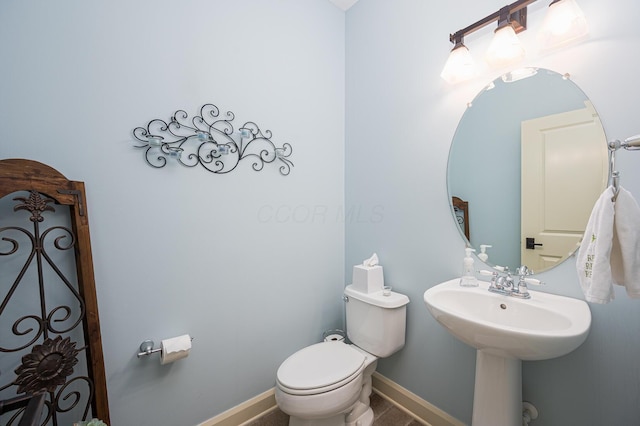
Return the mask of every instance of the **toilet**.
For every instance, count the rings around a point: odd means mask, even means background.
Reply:
[[[275,396],[279,408],[290,416],[289,426],[370,426],[373,422],[373,412],[370,407],[371,377],[376,368],[378,358],[388,357],[402,348],[405,342],[407,296],[394,292],[386,295],[382,292],[364,293],[350,285],[344,288],[347,336],[352,344],[332,340],[314,344],[298,351],[287,358],[280,366],[277,372]]]

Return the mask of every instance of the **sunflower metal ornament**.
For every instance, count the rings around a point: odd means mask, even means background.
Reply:
[[[78,362],[77,355],[79,351],[75,347],[77,342],[72,342],[69,337],[63,338],[58,336],[54,339],[47,338],[41,345],[34,345],[31,353],[27,354],[22,357],[22,363],[15,371],[17,378],[14,383],[18,386],[17,393],[24,393],[35,394],[45,391],[50,392],[54,392],[57,387],[65,383],[67,377],[73,373],[74,367]]]

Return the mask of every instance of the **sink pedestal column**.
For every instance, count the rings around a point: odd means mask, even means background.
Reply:
[[[477,350],[472,425],[477,426],[522,425],[522,389],[521,360],[499,356]]]

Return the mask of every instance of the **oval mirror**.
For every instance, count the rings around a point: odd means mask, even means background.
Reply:
[[[573,254],[580,242],[594,203],[606,187],[608,179],[608,152],[605,134],[596,111],[584,92],[566,76],[544,69],[528,68],[506,74],[492,82],[478,94],[462,116],[453,139],[449,156],[447,181],[452,210],[464,240],[480,254],[483,247],[488,258],[485,262],[491,266],[507,267],[512,271],[524,264],[537,273],[559,264]]]

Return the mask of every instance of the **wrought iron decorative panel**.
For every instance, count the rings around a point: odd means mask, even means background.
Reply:
[[[467,240],[470,241],[469,216],[469,211],[468,202],[459,198],[453,195],[452,200],[453,209],[456,220]]]
[[[91,254],[86,252],[88,245],[88,226],[83,187],[80,182],[62,181],[63,176],[46,166],[25,160],[2,160],[0,166],[0,275],[0,399],[9,399],[16,396],[46,394],[41,425],[64,426],[95,416],[109,422],[105,383],[92,266],[87,267],[87,260],[91,261]],[[0,423],[6,426],[17,425],[25,408],[23,408],[0,415]],[[17,179],[5,175],[8,170],[21,171],[28,174],[37,170],[39,174]],[[42,191],[32,189],[10,192],[31,180]]]

